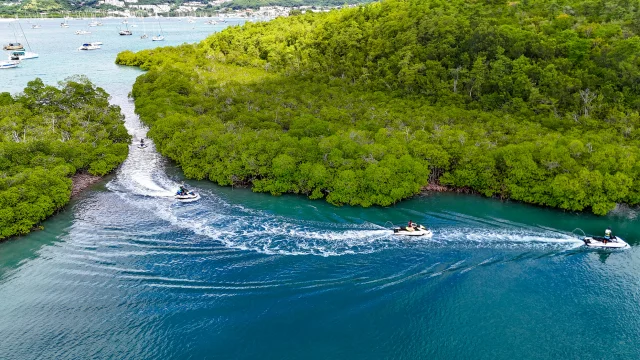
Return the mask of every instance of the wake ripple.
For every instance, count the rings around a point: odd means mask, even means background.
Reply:
[[[394,236],[390,230],[379,225],[369,223],[353,224],[341,224],[307,221],[282,217],[258,210],[245,208],[239,205],[230,204],[211,192],[199,191],[203,197],[200,201],[192,203],[176,203],[172,197],[179,184],[166,176],[164,159],[156,152],[152,142],[147,140],[148,148],[140,149],[132,144],[130,155],[123,165],[116,178],[106,185],[110,190],[119,195],[122,200],[145,212],[150,212],[174,226],[219,242],[228,248],[252,251],[266,254],[331,256],[370,253],[392,248],[420,247],[431,248],[459,248],[570,249],[582,244],[569,235],[542,228],[516,224],[500,219],[476,218],[468,215],[448,212],[432,213],[421,213],[415,210],[409,210],[428,224],[434,224],[434,238],[402,238]],[[145,136],[143,129],[138,129],[136,139]],[[144,244],[138,244],[138,248],[145,248]]]

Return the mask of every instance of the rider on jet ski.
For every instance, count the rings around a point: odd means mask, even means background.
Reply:
[[[180,187],[177,193],[177,195],[185,195],[189,194],[189,192],[184,185],[180,185]]]
[[[603,242],[604,243],[606,244],[609,241],[614,241],[615,237],[613,235],[612,237],[612,232],[609,226],[605,231],[605,234]]]
[[[408,226],[406,228],[407,231],[411,232],[415,231],[415,228],[416,226],[412,221],[411,219],[408,223]]]
[[[140,146],[144,147],[145,146],[144,139],[145,138],[141,138],[140,142]]]

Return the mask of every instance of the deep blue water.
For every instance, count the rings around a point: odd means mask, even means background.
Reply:
[[[203,195],[199,203],[177,204],[169,197],[183,179],[179,170],[151,149],[142,150],[132,147],[128,161],[114,174],[73,201],[65,211],[45,222],[45,230],[0,244],[0,359],[380,359],[559,359],[637,359],[640,355],[640,291],[637,210],[621,207],[608,217],[570,213],[467,195],[443,194],[417,197],[389,208],[341,208],[295,196],[274,197],[244,189],[221,188],[206,182],[187,181]],[[125,49],[136,50],[161,44],[139,39],[141,22],[130,38],[117,36],[117,20],[106,21],[90,38],[72,34],[89,21],[70,20],[70,29],[59,28],[59,20],[49,20],[40,31],[22,23],[31,47],[42,56],[18,69],[0,71],[1,91],[18,92],[37,75],[50,84],[74,74],[83,74],[107,90],[126,115],[127,128],[136,139],[146,134],[126,97],[139,70],[113,65],[116,53]],[[579,227],[590,233],[600,233],[607,225],[633,245],[628,251],[594,251],[583,249],[570,232]],[[223,27],[163,19],[167,46],[196,41]],[[434,227],[434,239],[398,239],[389,234],[387,221],[398,224],[410,219]],[[105,42],[103,49],[88,53],[74,51],[86,39]],[[15,40],[7,22],[0,22],[0,42]]]

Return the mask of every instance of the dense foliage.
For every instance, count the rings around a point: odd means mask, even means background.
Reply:
[[[29,82],[24,92],[13,97],[8,93],[0,93],[0,240],[13,235],[26,234],[37,224],[69,202],[72,184],[70,176],[79,171],[86,171],[95,175],[105,175],[119,165],[127,156],[130,137],[124,127],[120,107],[108,103],[109,96],[103,89],[96,87],[83,77],[69,79],[58,87],[44,85],[40,79]]]
[[[309,14],[231,28],[210,37],[198,45],[120,54],[117,62],[151,70],[137,80],[133,90],[138,114],[148,124],[161,152],[180,163],[189,177],[211,179],[220,184],[252,183],[256,191],[301,193],[337,204],[388,205],[418,192],[428,182],[470,189],[484,194],[572,210],[588,209],[604,215],[619,203],[640,203],[640,36],[640,0],[587,0],[499,2],[495,1],[388,0],[364,6],[321,14]]]

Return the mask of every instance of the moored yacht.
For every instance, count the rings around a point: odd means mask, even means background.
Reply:
[[[10,53],[9,58],[14,61],[19,60],[17,61],[32,59],[38,58],[40,56],[36,53],[23,50],[18,50]]]
[[[24,50],[24,46],[20,43],[10,43],[4,46],[3,45],[3,50]]]
[[[19,61],[14,61],[10,60],[8,61],[0,61],[0,69],[7,69],[14,68],[18,67],[19,63]]]
[[[86,43],[84,44],[77,49],[80,50],[87,51],[92,50],[96,50],[101,48],[100,46],[93,43]]]

